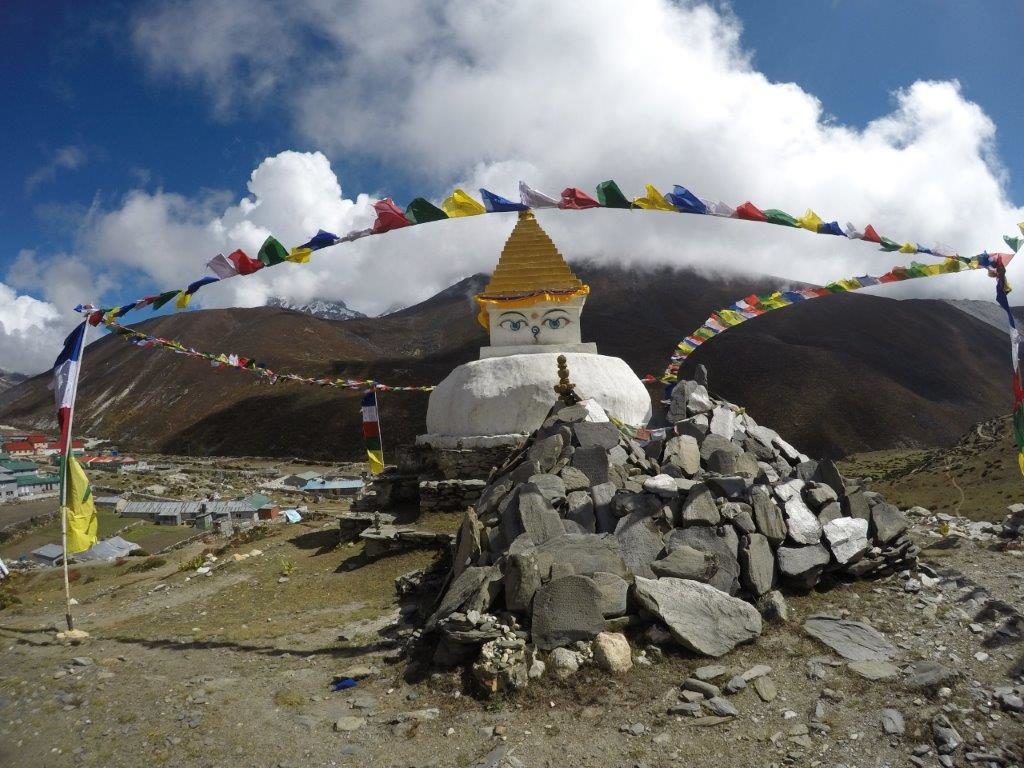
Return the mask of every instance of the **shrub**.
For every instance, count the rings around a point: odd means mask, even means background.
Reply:
[[[161,557],[150,557],[127,568],[125,572],[128,573],[135,573],[148,571],[166,565],[167,561]]]
[[[204,555],[201,553],[194,557],[181,563],[178,568],[178,572],[193,571],[204,565],[206,561]]]

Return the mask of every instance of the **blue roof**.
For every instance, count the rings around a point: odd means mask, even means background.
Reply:
[[[340,480],[310,480],[303,488],[304,491],[330,490],[353,489],[357,489],[363,487],[364,483],[361,479],[344,479]]]

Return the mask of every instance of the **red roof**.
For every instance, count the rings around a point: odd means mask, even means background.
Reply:
[[[37,434],[31,434],[27,436],[26,441],[33,444],[42,443],[48,442],[45,435],[36,433]]]
[[[84,441],[80,439],[73,439],[71,445],[72,448],[84,448]],[[63,448],[58,441],[52,441],[47,444],[47,448],[60,450]]]
[[[34,451],[35,449],[31,443],[27,442],[9,442],[4,444],[3,449],[8,452],[19,451]]]

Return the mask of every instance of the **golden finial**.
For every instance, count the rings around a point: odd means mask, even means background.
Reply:
[[[580,397],[574,392],[575,386],[569,379],[569,372],[565,355],[559,355],[557,359],[559,383],[554,386],[554,391],[559,394],[559,399],[566,405],[573,405],[580,402]]]

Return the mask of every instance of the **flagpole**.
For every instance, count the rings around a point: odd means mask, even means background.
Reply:
[[[377,423],[378,439],[380,443],[382,472],[385,463],[384,458],[383,443],[381,431],[381,417],[378,399],[378,392],[375,387],[373,391],[374,395],[374,405],[377,416]]]
[[[75,379],[72,390],[73,394],[71,405],[68,414],[67,435],[63,449],[63,456],[60,489],[60,504],[63,558],[63,576],[66,604],[66,623],[69,631],[74,630],[71,602],[67,544],[67,495],[69,471],[69,457],[71,453],[73,441],[73,420],[77,396],[78,383],[84,356],[89,325],[88,321],[84,323],[81,345],[81,350],[75,372]]]

